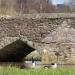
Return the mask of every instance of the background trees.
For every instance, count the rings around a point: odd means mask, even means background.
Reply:
[[[35,13],[48,13],[61,12],[68,12],[75,11],[75,7],[74,9],[75,5],[75,0],[65,0],[65,3],[64,4],[52,5],[52,1],[50,0],[0,0],[0,14],[11,14],[9,15],[18,14],[22,14]]]

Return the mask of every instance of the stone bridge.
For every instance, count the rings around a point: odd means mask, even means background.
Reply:
[[[31,52],[35,49],[39,51],[40,51],[44,48],[43,44],[47,45],[45,44],[47,43],[43,42],[43,38],[44,39],[50,34],[54,31],[60,26],[61,26],[64,21],[66,21],[67,25],[74,29],[75,27],[75,13],[52,13],[48,14],[29,14],[14,16],[12,17],[7,15],[5,16],[1,16],[0,21],[0,50],[1,48],[0,55],[0,59],[3,61],[7,61],[7,59],[10,59],[11,62],[12,60],[16,61],[18,60],[19,61],[25,56]],[[26,55],[26,50],[28,50],[27,53]],[[22,46],[23,45],[25,46]]]

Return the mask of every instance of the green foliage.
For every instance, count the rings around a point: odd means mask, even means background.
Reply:
[[[4,68],[0,68],[0,75],[75,75],[75,68],[64,68],[50,69],[20,69],[12,67],[13,68],[8,67],[10,68],[6,67]]]

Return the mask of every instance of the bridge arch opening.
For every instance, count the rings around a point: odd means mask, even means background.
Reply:
[[[30,53],[35,50],[35,49],[30,46],[26,43],[21,40],[17,40],[12,43],[6,46],[0,50],[0,62],[21,62],[23,59],[25,57]]]

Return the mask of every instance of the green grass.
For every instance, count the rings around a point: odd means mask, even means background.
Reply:
[[[50,69],[22,69],[14,68],[10,68],[4,67],[6,68],[0,68],[0,75],[75,75],[75,68],[64,68]]]

